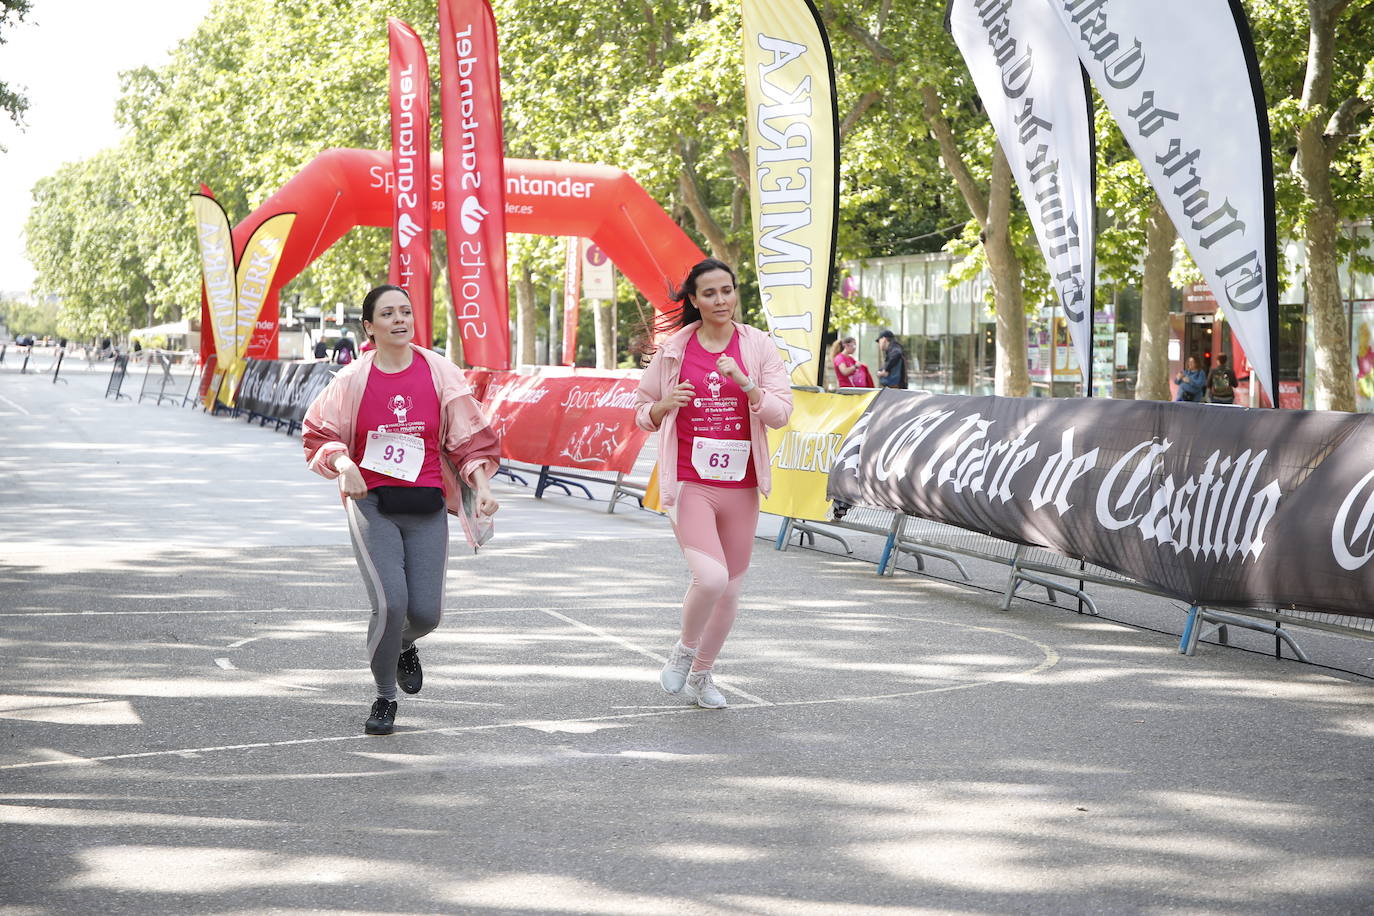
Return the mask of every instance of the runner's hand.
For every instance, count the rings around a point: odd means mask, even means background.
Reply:
[[[500,508],[499,503],[495,498],[488,486],[481,486],[476,489],[477,503],[477,511],[480,516],[485,517],[492,517]]]
[[[731,357],[727,355],[721,355],[716,362],[717,371],[723,375],[727,375],[737,384],[741,386],[746,384],[747,378],[740,369],[736,361]]]
[[[658,403],[664,413],[685,406],[691,402],[694,391],[694,385],[689,381],[681,381]]]
[[[340,473],[338,480],[341,493],[348,498],[360,500],[367,496],[368,490],[359,468],[352,460],[345,457],[336,461],[335,466]]]

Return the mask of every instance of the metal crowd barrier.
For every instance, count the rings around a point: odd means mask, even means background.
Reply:
[[[1007,611],[1023,586],[1029,584],[1044,588],[1051,602],[1057,604],[1060,593],[1078,599],[1080,614],[1100,615],[1090,585],[1115,587],[1164,598],[1173,597],[1127,576],[1044,548],[1019,545],[989,535],[884,509],[852,505],[841,520],[819,523],[783,518],[775,547],[785,551],[794,532],[803,541],[818,535],[840,541],[847,554],[854,552],[844,537],[830,528],[886,537],[877,569],[878,575],[893,575],[900,554],[912,555],[919,572],[925,572],[925,559],[936,558],[953,564],[965,582],[972,579],[958,557],[978,559],[1009,567],[999,608]],[[1208,625],[1220,644],[1227,644],[1229,626],[1267,633],[1275,638],[1275,657],[1282,657],[1282,646],[1287,646],[1297,660],[1310,661],[1305,651],[1285,626],[1300,626],[1354,637],[1374,639],[1374,620],[1335,614],[1290,610],[1219,608],[1190,606],[1177,651],[1192,656]]]
[[[66,348],[59,348],[56,354],[52,367],[52,381],[54,385],[59,381],[69,385],[69,380],[65,378],[61,378],[59,374],[66,354]]]
[[[786,551],[792,533],[798,534],[800,543],[813,543],[816,536],[826,537],[837,541],[844,547],[846,554],[853,554],[853,549],[843,536],[827,529],[831,527],[885,537],[886,541],[878,569],[879,575],[892,575],[895,570],[895,561],[890,563],[897,552],[910,554],[916,562],[919,571],[925,571],[925,559],[940,559],[955,566],[964,582],[971,579],[965,567],[953,553],[939,545],[900,540],[900,530],[904,520],[915,520],[890,510],[855,506],[850,508],[843,521],[824,524],[789,518],[783,520],[775,545],[777,549]]]
[[[171,371],[172,363],[163,351],[144,351],[146,362],[145,374],[136,404],[140,403],[145,396],[154,397],[158,406],[165,400],[177,403],[181,398],[175,391],[175,381]],[[155,361],[161,371],[159,376],[153,377],[152,372]],[[167,393],[169,387],[174,389],[172,393]],[[156,393],[149,390],[156,387]]]
[[[606,508],[607,514],[613,514],[620,499],[635,499],[642,508],[648,483],[629,478],[624,472],[617,472],[614,476],[600,475],[545,465],[539,466],[503,461],[497,473],[523,486],[529,485],[520,472],[536,475],[535,497],[541,500],[545,491],[551,487],[560,489],[567,495],[572,495],[572,488],[578,488],[590,500],[595,499],[584,483],[609,485],[613,489]]]

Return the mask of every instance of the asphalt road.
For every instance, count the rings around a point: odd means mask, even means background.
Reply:
[[[478,556],[461,556],[456,529],[444,626],[420,644],[427,680],[420,696],[402,697],[395,736],[362,735],[371,692],[363,657],[367,599],[351,557],[334,486],[304,471],[298,438],[192,409],[103,399],[107,372],[73,367],[64,386],[4,364],[0,377],[0,914],[517,913],[671,914],[876,913],[1367,913],[1374,898],[1371,680],[1215,645],[1183,658],[1165,629],[1182,623],[1175,608],[1138,596],[1116,596],[1105,620],[1022,600],[1003,613],[993,592],[912,574],[878,579],[870,562],[758,541],[739,620],[720,662],[732,708],[701,711],[659,691],[655,675],[673,635],[686,572],[665,520],[650,513],[557,494],[536,502],[528,488],[502,481],[497,539]],[[1358,640],[1341,640],[1330,654],[1354,672],[1374,652]]]

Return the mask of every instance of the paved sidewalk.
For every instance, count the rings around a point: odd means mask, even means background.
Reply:
[[[107,373],[74,371],[67,386],[7,369],[0,381],[0,914],[297,913],[1363,913],[1374,898],[1371,681],[1219,647],[1185,659],[1169,636],[1023,601],[1002,613],[988,593],[912,574],[882,580],[861,560],[758,543],[738,623],[721,661],[732,709],[700,711],[658,691],[655,674],[673,634],[686,571],[663,518],[560,495],[536,502],[528,489],[502,483],[497,539],[478,556],[453,557],[444,626],[421,644],[425,691],[402,699],[396,736],[370,739],[361,733],[371,692],[362,658],[367,611],[333,486],[303,471],[299,439],[193,410],[102,400]]]

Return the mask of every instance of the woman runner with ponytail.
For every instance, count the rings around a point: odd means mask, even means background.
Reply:
[[[721,261],[709,258],[694,266],[673,298],[681,307],[664,315],[661,330],[676,329],[660,346],[640,381],[635,416],[641,428],[658,432],[660,502],[669,517],[693,578],[683,603],[681,633],[659,678],[663,689],[672,694],[684,692],[702,708],[724,708],[728,703],[712,680],[712,668],[735,619],[742,581],[750,561],[759,513],[759,495],[770,492],[770,468],[766,429],[785,426],[793,409],[790,380],[772,339],[764,332],[734,320],[738,298],[733,271]]]
[[[368,735],[386,735],[394,731],[397,686],[409,694],[420,692],[423,677],[415,642],[438,626],[442,612],[448,547],[448,513],[457,514],[472,545],[479,543],[464,507],[460,477],[475,493],[478,519],[492,516],[499,507],[488,484],[499,463],[499,442],[484,417],[461,370],[446,358],[413,344],[414,326],[410,300],[402,288],[387,284],[370,290],[363,302],[363,329],[374,345],[339,372],[309,408],[303,422],[303,441],[309,469],[339,483],[357,562],[373,607],[366,646],[377,695],[364,728]]]

